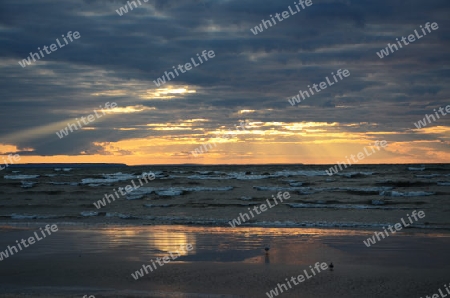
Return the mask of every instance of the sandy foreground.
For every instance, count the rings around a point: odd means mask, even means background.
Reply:
[[[268,297],[266,293],[293,276],[297,276],[317,262],[335,263],[334,271],[325,270],[297,285],[279,295],[283,297],[418,297],[437,293],[440,288],[445,293],[444,284],[450,284],[450,233],[432,232],[423,233],[418,230],[405,230],[380,241],[368,248],[363,243],[375,230],[316,229],[300,228],[242,228],[171,226],[141,226],[75,227],[60,225],[57,232],[0,262],[0,287],[1,297],[80,297],[84,295],[100,297]],[[41,223],[29,226],[21,225],[1,228],[0,251],[17,240],[30,236],[45,224]],[[188,244],[192,245],[193,251],[182,252],[182,256],[136,280],[130,275],[153,259],[165,256]],[[264,251],[266,244],[271,246],[268,256]]]

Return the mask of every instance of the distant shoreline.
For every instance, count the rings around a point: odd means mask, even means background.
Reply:
[[[203,166],[207,167],[218,166],[331,166],[331,164],[311,164],[295,163],[289,164],[277,163],[255,164],[197,164],[193,163],[173,164],[147,164],[129,165],[121,163],[27,163],[25,164],[13,164],[9,165],[9,168],[54,168],[52,167],[61,168],[76,168],[99,167],[134,167],[157,166]],[[377,164],[359,164],[358,167],[365,166],[373,166],[406,165],[410,166],[439,165],[446,165],[450,163],[383,163]]]
[[[55,168],[53,167],[60,168],[75,168],[96,167],[125,167],[129,166],[125,164],[113,163],[27,163],[25,164],[13,164],[9,165],[9,168]]]

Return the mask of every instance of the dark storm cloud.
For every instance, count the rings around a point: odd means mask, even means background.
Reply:
[[[0,5],[0,37],[2,44],[0,51],[0,116],[4,124],[0,129],[3,143],[35,148],[38,154],[75,154],[82,151],[95,152],[94,142],[111,142],[129,138],[166,135],[171,136],[174,132],[148,131],[142,126],[151,123],[175,123],[182,120],[205,118],[212,121],[195,123],[195,127],[207,130],[222,126],[231,127],[240,120],[295,122],[302,121],[333,122],[374,122],[380,124],[375,129],[405,131],[424,114],[449,102],[449,70],[444,66],[449,64],[449,20],[450,4],[447,0],[413,1],[313,0],[313,5],[256,35],[249,31],[272,14],[287,10],[294,1],[210,1],[206,0],[178,1],[149,1],[121,16],[115,12],[127,1],[73,0],[59,2],[39,0],[3,0]],[[99,130],[77,132],[63,140],[56,139],[55,131],[17,139],[21,132],[86,115],[107,101],[116,101],[120,107],[140,105],[157,108],[140,113],[120,114],[92,124]],[[141,95],[149,90],[156,91],[155,80],[176,65],[188,62],[203,50],[214,50],[216,57],[169,82],[198,92],[171,99],[144,99]],[[287,100],[311,84],[321,82],[338,69],[348,69],[352,75],[301,103],[302,107],[291,107]],[[398,37],[407,36],[427,22],[438,22],[439,29],[382,59],[375,54]],[[44,45],[48,46],[69,31],[79,31],[82,37],[23,69],[17,62]],[[100,95],[118,89],[129,92],[113,96]],[[242,109],[256,110],[261,113],[236,115]],[[136,131],[117,131],[121,127],[137,128]],[[448,118],[440,120],[441,125],[450,123]]]

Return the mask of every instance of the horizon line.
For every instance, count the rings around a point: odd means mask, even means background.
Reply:
[[[293,165],[316,166],[325,166],[334,165],[337,163],[329,164],[320,164],[290,163],[258,163],[236,164],[227,164],[223,163],[217,164],[186,163],[172,164],[135,164],[131,165],[124,163],[92,163],[83,162],[79,163],[21,163],[9,164],[8,167],[13,167],[29,165],[106,165],[129,166],[180,166],[184,165],[201,166],[240,166],[251,165],[256,166],[279,165]],[[444,164],[445,165],[450,164],[450,163],[384,163],[352,164],[352,166],[370,165],[440,165]]]

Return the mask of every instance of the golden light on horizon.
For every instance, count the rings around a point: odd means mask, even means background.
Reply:
[[[57,160],[68,162],[112,162],[132,164],[150,164],[196,163],[205,164],[232,163],[236,164],[247,163],[281,163],[333,164],[339,161],[344,161],[346,156],[355,155],[378,140],[386,139],[389,143],[387,147],[364,159],[359,163],[388,163],[421,162],[419,157],[426,155],[429,162],[447,162],[450,158],[450,154],[441,148],[450,143],[447,136],[450,129],[442,126],[429,127],[419,131],[412,130],[401,132],[380,131],[368,133],[357,131],[358,127],[368,123],[306,122],[269,122],[253,121],[249,122],[246,130],[236,128],[223,125],[218,128],[207,128],[202,124],[212,122],[208,119],[195,118],[175,121],[171,123],[149,123],[134,127],[117,127],[111,129],[127,131],[140,131],[148,135],[111,142],[92,142],[94,150],[87,148],[74,156],[54,156],[50,157],[24,156],[21,162],[37,162]],[[393,141],[396,135],[406,135],[415,133],[428,134],[439,134],[443,140],[429,141]],[[120,111],[124,113],[138,113],[143,106],[137,105]],[[192,150],[207,145],[205,152],[197,157],[192,155]],[[168,135],[158,135],[165,131],[173,133]],[[18,149],[13,145],[9,145],[8,149]],[[95,129],[86,127],[87,131]],[[352,132],[347,129],[357,130]],[[215,143],[215,146],[208,146]],[[90,156],[87,152],[92,152]]]

